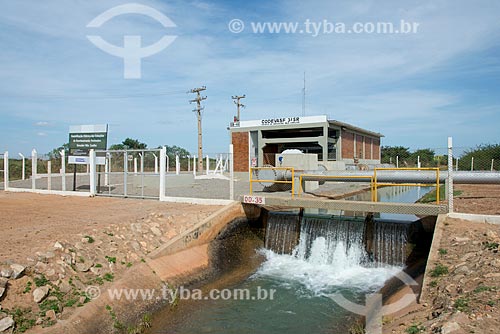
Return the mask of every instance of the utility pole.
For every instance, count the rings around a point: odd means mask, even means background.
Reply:
[[[232,101],[237,105],[237,119],[234,121],[240,122],[240,107],[243,108],[245,108],[245,104],[244,106],[241,102],[240,104],[240,100],[246,97],[246,95],[239,96],[235,95],[236,96],[232,96],[232,99],[236,101]]]
[[[197,103],[196,109],[192,110],[197,113],[198,127],[198,171],[201,173],[203,170],[203,163],[202,140],[202,129],[201,116],[201,112],[204,108],[201,106],[201,102],[208,98],[205,96],[201,96],[200,92],[205,91],[207,86],[201,86],[203,87],[191,89],[190,93],[194,93],[197,94],[195,99],[191,100],[190,99],[190,103]]]

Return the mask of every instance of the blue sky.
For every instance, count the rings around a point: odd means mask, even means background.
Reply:
[[[464,147],[484,143],[498,143],[500,119],[500,2],[443,0],[420,1],[246,1],[134,1],[156,9],[170,18],[178,27],[168,29],[146,16],[129,14],[116,17],[99,28],[86,28],[89,22],[104,11],[128,1],[0,0],[0,151],[29,153],[33,147],[43,154],[67,141],[69,125],[109,123],[110,127],[109,144],[117,143],[128,137],[137,138],[152,147],[164,144],[183,146],[194,153],[196,146],[196,118],[188,101],[194,96],[185,93],[193,87],[207,86],[203,126],[205,152],[225,152],[230,141],[226,128],[235,113],[231,95],[247,94],[242,115],[243,120],[301,115],[303,71],[307,77],[307,115],[326,114],[331,118],[383,133],[385,145],[401,145],[413,148],[441,148],[446,146],[446,136],[453,136],[455,145]],[[307,19],[317,22],[392,22],[399,25],[400,20],[420,23],[416,34],[321,34],[315,37],[305,34],[256,34],[251,32],[250,22],[303,22]],[[150,45],[165,35],[177,35],[177,39],[162,52],[142,60],[142,78],[138,80],[123,79],[123,60],[97,49],[85,36],[100,35],[111,44],[123,45],[123,35],[142,35],[143,45]],[[236,17],[246,23],[246,30],[238,34],[229,32],[228,23]]]

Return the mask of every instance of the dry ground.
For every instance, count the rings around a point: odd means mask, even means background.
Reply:
[[[206,217],[221,207],[166,203],[153,200],[122,199],[106,198],[68,197],[22,193],[10,193],[0,192],[0,263],[11,262],[22,263],[26,262],[26,258],[33,255],[38,251],[43,252],[51,249],[56,241],[67,240],[68,242],[79,241],[81,234],[91,234],[93,229],[103,230],[113,224],[129,224],[146,218],[152,213],[173,217],[191,215],[196,222]]]
[[[424,288],[428,294],[423,304],[413,305],[399,313],[385,319],[384,333],[396,333],[400,334],[415,333],[451,333],[455,334],[476,333],[498,333],[500,326],[500,261],[499,257],[500,225],[487,224],[447,218],[443,225],[442,239],[437,247],[438,252],[435,259],[430,259],[428,265],[431,270],[428,285]],[[455,211],[464,213],[500,215],[500,185],[457,185],[454,189],[462,192],[455,200]],[[402,291],[390,300],[395,301],[409,291]]]

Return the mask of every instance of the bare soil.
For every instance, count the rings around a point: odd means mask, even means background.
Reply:
[[[414,304],[394,315],[386,317],[384,323],[384,333],[396,333],[400,334],[415,333],[452,333],[456,334],[473,333],[497,333],[500,326],[500,260],[499,255],[500,225],[473,222],[464,220],[447,218],[443,224],[443,231],[437,254],[429,260],[428,266],[431,271],[427,285],[423,288],[428,295],[421,304]],[[463,192],[455,198],[455,211],[465,213],[500,215],[500,185],[457,185],[454,189]],[[402,291],[390,299],[395,302],[408,291]]]
[[[110,198],[65,197],[52,195],[41,195],[25,193],[12,193],[0,192],[0,263],[25,263],[28,256],[32,256],[38,251],[43,252],[51,249],[56,241],[65,240],[71,242],[80,241],[81,235],[92,234],[94,229],[103,230],[113,224],[124,225],[145,219],[152,213],[168,216],[172,216],[174,221],[179,217],[189,215],[196,221],[201,220],[217,210],[219,206],[208,206],[166,203],[152,200],[122,199]]]

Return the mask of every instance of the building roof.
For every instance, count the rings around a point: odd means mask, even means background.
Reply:
[[[229,130],[246,129],[250,128],[257,129],[271,128],[275,127],[282,128],[288,126],[297,126],[309,124],[319,124],[328,122],[330,125],[350,130],[359,133],[368,135],[374,137],[385,137],[381,133],[375,132],[351,125],[351,124],[346,123],[335,120],[328,120],[327,115],[318,115],[316,116],[286,117],[255,120],[247,120],[236,123],[231,123]]]
[[[342,122],[335,120],[328,120],[329,124],[342,128],[344,128],[355,131],[361,133],[376,137],[384,137],[384,135],[380,133],[372,131],[357,127],[347,123]]]

